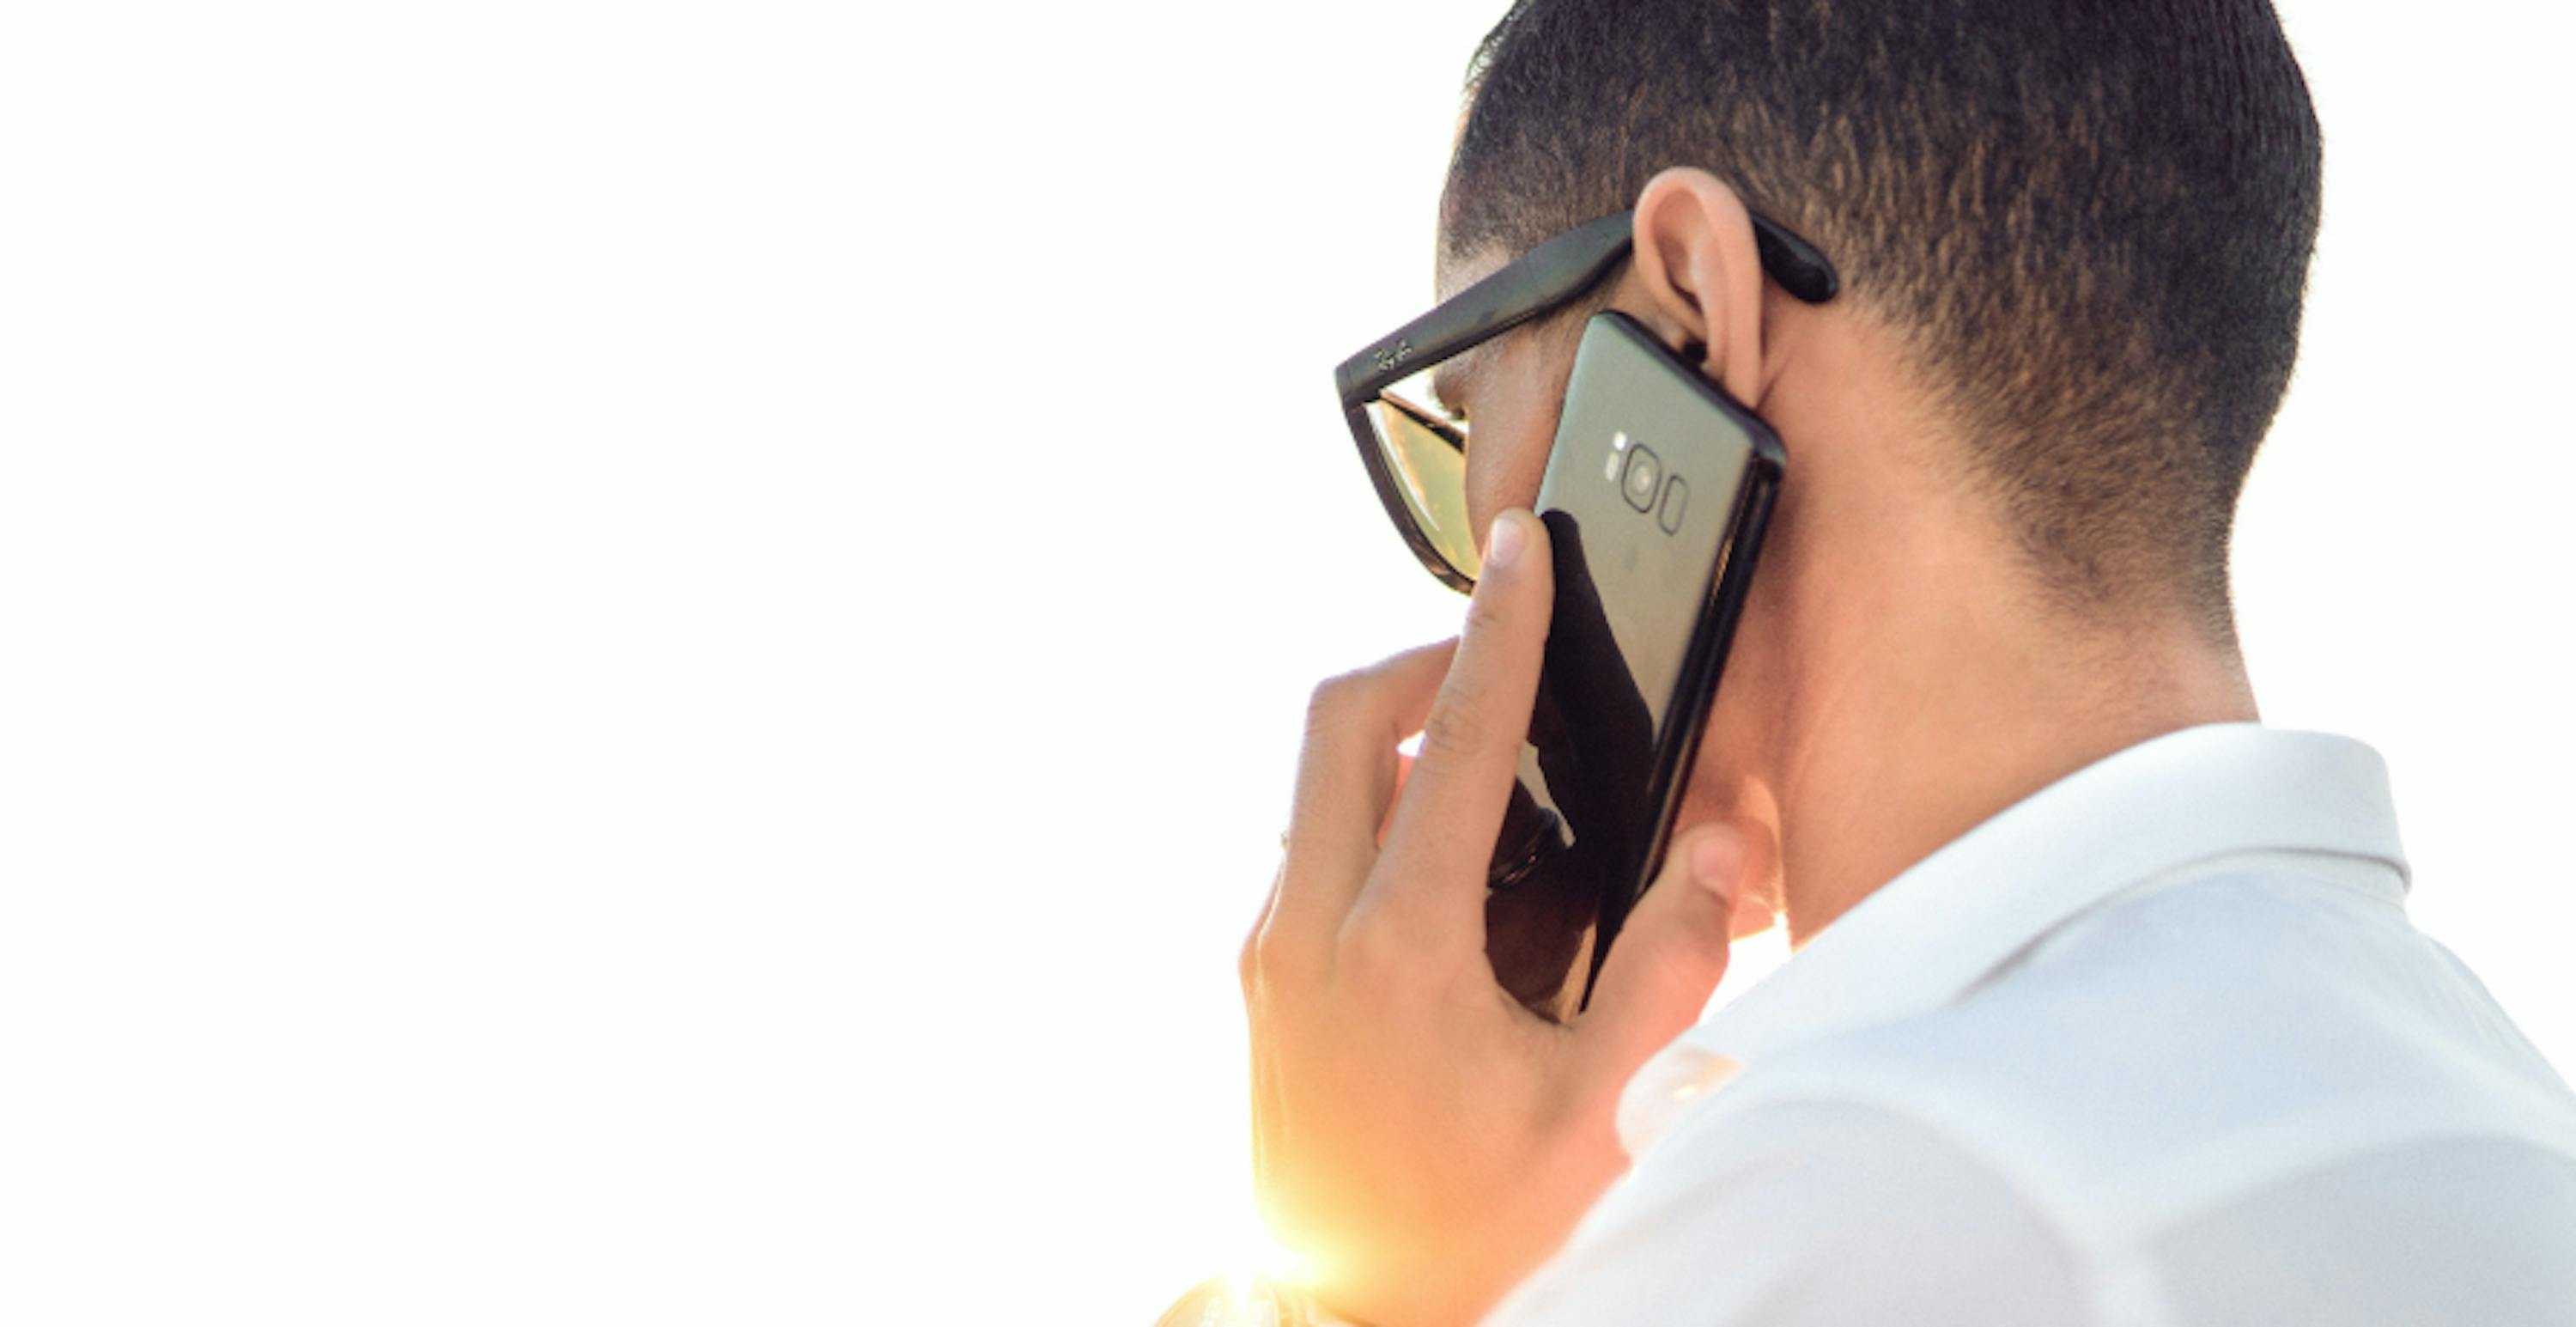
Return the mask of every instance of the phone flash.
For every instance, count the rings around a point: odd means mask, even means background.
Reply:
[[[1614,432],[1612,452],[1605,464],[1604,474],[1605,480],[1617,481],[1623,454],[1630,440],[1623,430]]]

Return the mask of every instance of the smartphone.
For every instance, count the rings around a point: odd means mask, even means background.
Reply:
[[[1774,430],[1623,313],[1607,312],[1591,317],[1579,345],[1554,443],[1535,508],[1551,535],[1556,595],[1521,791],[1560,820],[1569,874],[1598,891],[1593,939],[1580,1002],[1587,1005],[1607,954],[1629,913],[1661,867],[1679,801],[1745,600],[1783,470],[1784,454]]]

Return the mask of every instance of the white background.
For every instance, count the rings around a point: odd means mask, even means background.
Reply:
[[[1464,59],[1500,4],[906,6],[520,3],[14,6],[0,25],[0,1318],[13,1322],[1148,1321],[1174,1290],[1251,1249],[1233,950],[1270,875],[1305,693],[1315,679],[1452,630],[1460,604],[1413,568],[1369,495],[1326,386],[1332,363],[1428,303],[1433,205]],[[2328,132],[2328,205],[2300,377],[2245,499],[2237,561],[2243,630],[2268,718],[2371,739],[2394,764],[2422,926],[2464,956],[2559,1066],[2576,1065],[2569,860],[2568,419],[2564,17],[2542,6],[2299,1],[2287,15]]]

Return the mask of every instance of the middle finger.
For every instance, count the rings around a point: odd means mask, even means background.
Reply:
[[[1301,754],[1286,854],[1265,940],[1273,950],[1327,952],[1377,861],[1379,836],[1398,780],[1398,743],[1420,729],[1457,643],[1445,641],[1404,652],[1368,669],[1326,682],[1316,693]]]

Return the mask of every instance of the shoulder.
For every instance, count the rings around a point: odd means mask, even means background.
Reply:
[[[2129,1229],[2335,1162],[2433,1136],[2515,1137],[2576,1156],[2576,1099],[2469,973],[2388,903],[2272,872],[2218,876],[2102,909],[2051,935],[1954,1001],[1923,1013],[1810,1041],[1750,1070],[1724,1093],[1744,1109],[1765,1101],[1859,1101],[1918,1122],[2000,1167],[2071,1221]]]
[[[2576,1157],[2527,1136],[2420,1135],[2338,1153],[2329,1161],[2138,1222],[2052,1183],[2023,1156],[1947,1129],[1936,1116],[1818,1093],[1726,1091],[1649,1153],[1632,1176],[1603,1200],[1561,1252],[1500,1308],[1487,1327],[1571,1327],[1621,1323],[1846,1327],[1895,1322],[1937,1327],[2122,1324],[2482,1322],[2500,1327],[2557,1323],[2576,1298]],[[2206,1158],[2175,1157],[2186,1171]]]
[[[2521,1043],[2472,977],[2387,903],[2261,876],[2214,880],[2106,908],[2044,941],[1942,1008],[1805,1042],[1761,1061],[1687,1112],[1493,1321],[1508,1327],[1599,1322],[1742,1323],[2229,1321],[2273,1290],[2319,1296],[2326,1281],[2364,1295],[2346,1321],[2394,1321],[2373,1307],[2429,1296],[2427,1312],[2467,1312],[2476,1296],[2576,1282],[2576,1099]],[[2417,1215],[2454,1212],[2464,1244],[2441,1255],[2483,1275],[2446,1277],[2418,1256],[2438,1242]],[[2501,1309],[2486,1322],[2546,1321]],[[2405,1267],[2425,1273],[2399,1286],[2387,1278]]]
[[[1699,1112],[1601,1203],[1560,1253],[1489,1321],[1495,1327],[1607,1322],[1817,1324],[1892,1322],[2010,1327],[2018,1323],[2072,1325],[2093,1321],[2075,1255],[2050,1213],[1988,1157],[1918,1117],[1865,1102],[1773,1099]]]

